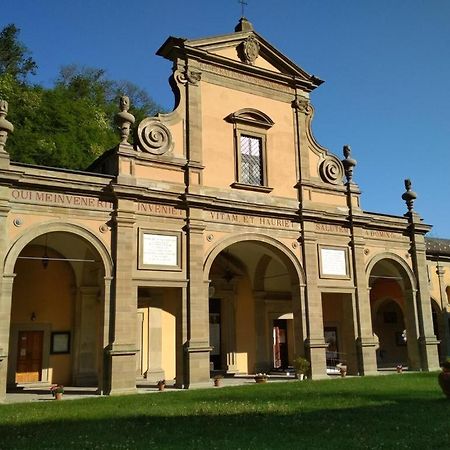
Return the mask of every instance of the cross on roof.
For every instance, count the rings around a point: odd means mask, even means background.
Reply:
[[[238,3],[242,4],[241,5],[241,16],[244,17],[244,10],[245,6],[248,6],[248,3],[244,0],[238,0]]]

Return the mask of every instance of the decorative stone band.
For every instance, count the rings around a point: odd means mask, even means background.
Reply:
[[[337,184],[341,184],[344,176],[344,172],[342,164],[337,158],[331,156],[327,156],[320,165],[319,170],[320,175],[323,181],[329,183],[337,185]]]
[[[155,155],[162,155],[173,150],[174,144],[170,130],[159,121],[153,118],[147,118],[140,122],[138,127],[137,134],[138,145],[140,149]]]

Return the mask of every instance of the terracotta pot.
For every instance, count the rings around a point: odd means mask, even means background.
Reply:
[[[159,391],[164,391],[165,388],[165,384],[158,384],[158,387]]]
[[[55,395],[55,400],[62,400],[63,394],[64,393],[56,392]]]
[[[446,370],[441,371],[438,376],[438,381],[441,388],[443,392],[447,397],[449,400],[450,398],[450,371]]]
[[[218,387],[219,385],[220,387],[221,381],[220,379],[214,379],[214,386]]]
[[[262,384],[267,382],[267,377],[254,377],[256,383],[258,384]]]

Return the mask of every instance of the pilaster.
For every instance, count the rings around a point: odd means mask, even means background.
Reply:
[[[414,273],[416,277],[417,286],[416,299],[416,303],[418,322],[418,329],[419,335],[418,339],[421,353],[421,366],[423,370],[439,370],[439,365],[438,352],[437,348],[438,342],[433,330],[431,303],[427,275],[426,249],[424,235],[421,224],[420,217],[411,210],[407,215],[410,223],[411,253]]]
[[[79,289],[76,308],[76,323],[74,328],[76,332],[74,346],[74,381],[76,386],[94,386],[98,384],[98,372],[97,347],[99,339],[98,314],[99,309],[98,300],[99,288],[84,286]]]
[[[10,329],[11,311],[12,293],[14,277],[16,275],[3,273],[0,279],[0,402],[5,400],[7,379],[8,357]],[[0,260],[4,263],[8,249],[8,233],[7,218],[10,210],[9,197],[9,189],[6,187],[0,187]]]
[[[364,249],[365,241],[363,237],[363,229],[352,227],[352,253],[353,275],[355,289],[355,293],[352,297],[356,314],[356,324],[357,332],[356,341],[358,360],[358,371],[360,375],[377,374],[376,349],[377,343],[373,333],[369,291],[368,286],[368,282],[365,270]]]
[[[438,277],[440,296],[440,302],[439,327],[442,331],[441,344],[441,352],[440,356],[441,360],[445,360],[446,357],[450,356],[450,340],[449,319],[449,315],[448,311],[449,305],[447,299],[446,286],[444,280],[445,270],[443,266],[438,261],[436,265],[436,273]]]
[[[326,377],[326,354],[325,350],[327,346],[324,338],[323,321],[323,312],[321,292],[318,287],[319,276],[318,267],[317,239],[313,229],[313,223],[304,223],[303,242],[303,258],[306,281],[306,307],[307,329],[307,338],[305,343],[311,364],[311,378],[322,378]]]
[[[131,282],[133,275],[133,261],[136,261],[135,251],[136,245],[136,234],[134,228],[135,221],[133,200],[117,199],[117,203],[114,218],[114,247],[115,265],[114,296],[111,326],[113,330],[113,341],[109,348],[111,379],[108,393],[113,394],[127,392],[132,392],[136,390],[136,365],[135,361],[136,353],[137,288]]]
[[[186,365],[187,377],[185,385],[186,388],[196,384],[208,383],[210,378],[210,370],[209,357],[211,349],[209,343],[209,303],[208,294],[209,282],[203,280],[203,247],[205,226],[202,220],[202,211],[191,208],[189,212],[189,216],[188,223],[186,227],[187,237],[187,270],[188,274],[187,301],[187,334],[188,339],[185,348]]]

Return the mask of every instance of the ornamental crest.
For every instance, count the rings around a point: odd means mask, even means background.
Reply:
[[[249,36],[240,46],[240,56],[241,60],[247,64],[253,65],[254,62],[257,58],[259,56],[260,46],[257,40],[253,36]]]

